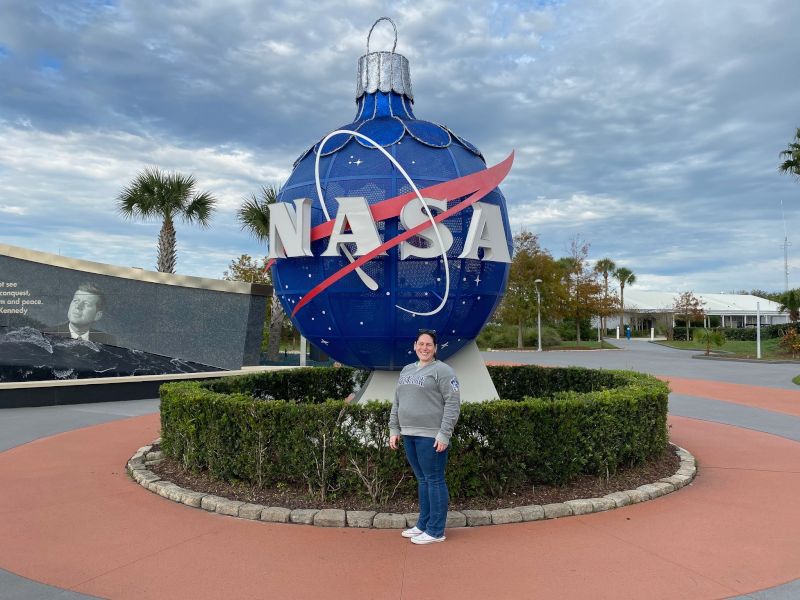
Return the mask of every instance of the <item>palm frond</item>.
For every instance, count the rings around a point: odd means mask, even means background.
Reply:
[[[277,202],[279,191],[276,186],[265,186],[261,188],[259,195],[252,194],[244,200],[242,205],[237,212],[237,217],[242,229],[250,232],[257,240],[261,241],[268,242],[270,221],[269,205],[273,204]]]
[[[195,223],[203,227],[207,227],[210,223],[211,216],[215,208],[217,201],[215,197],[208,192],[204,192],[193,197],[184,210],[181,215],[184,221],[188,223]]]
[[[618,280],[621,286],[635,283],[636,277],[631,270],[624,267],[616,268],[613,274],[614,278]]]
[[[125,218],[139,218],[144,220],[164,213],[159,210],[159,197],[166,184],[168,176],[155,167],[148,167],[138,174],[132,182],[119,193],[117,207],[119,211]]]
[[[779,165],[778,170],[782,173],[791,175],[800,178],[800,128],[798,128],[795,136],[795,140],[790,143],[787,148],[779,153],[779,156],[785,160]]]

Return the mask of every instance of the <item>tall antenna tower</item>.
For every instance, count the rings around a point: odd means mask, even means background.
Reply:
[[[782,217],[784,229],[784,240],[783,244],[784,254],[784,290],[785,292],[789,290],[789,284],[788,280],[789,276],[788,255],[788,248],[791,244],[788,240],[788,236],[783,205],[782,197],[780,201]]]

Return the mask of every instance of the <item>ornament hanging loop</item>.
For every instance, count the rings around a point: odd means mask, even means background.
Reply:
[[[397,43],[397,29],[395,24],[391,18],[384,16],[377,19],[373,24],[369,31],[367,38],[367,54],[371,53],[369,47],[370,42],[370,38],[375,27],[382,21],[388,21],[393,28],[394,34],[394,43],[391,51],[394,55],[396,49]]]

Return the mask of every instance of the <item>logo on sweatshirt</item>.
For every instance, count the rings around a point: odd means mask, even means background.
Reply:
[[[452,388],[454,392],[459,392],[459,383],[456,377],[453,377],[450,381],[451,388]]]
[[[425,378],[422,376],[409,375],[398,378],[398,385],[415,385],[423,387]]]

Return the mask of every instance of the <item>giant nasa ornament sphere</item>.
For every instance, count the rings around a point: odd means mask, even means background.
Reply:
[[[321,139],[296,161],[293,171],[270,210],[270,254],[274,287],[283,307],[303,336],[338,362],[355,367],[396,371],[416,359],[411,349],[420,329],[437,331],[440,358],[447,359],[476,337],[502,298],[508,276],[512,246],[505,200],[497,186],[509,171],[514,154],[488,170],[479,149],[443,126],[417,119],[412,112],[413,99],[407,58],[393,52],[369,52],[359,59],[356,119]]]

